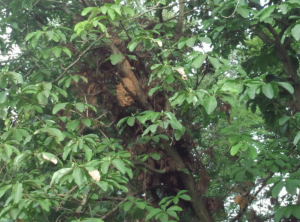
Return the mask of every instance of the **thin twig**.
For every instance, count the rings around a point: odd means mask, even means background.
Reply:
[[[127,199],[125,199],[118,204],[109,212],[105,215],[100,218],[103,220],[105,220],[106,219],[119,209],[120,205],[127,201]]]
[[[237,2],[237,4],[233,12],[230,16],[226,17],[227,16],[220,16],[224,18],[229,18],[233,16],[235,13],[239,4],[239,0]]]
[[[93,44],[97,42],[97,41],[103,37],[102,35],[99,37],[86,48],[88,49],[86,49],[79,55],[77,59],[66,68],[63,73],[58,76],[54,81],[55,82],[59,80],[68,70],[69,69],[78,62],[83,55],[91,48]]]

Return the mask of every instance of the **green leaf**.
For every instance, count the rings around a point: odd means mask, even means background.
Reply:
[[[279,121],[279,125],[284,125],[291,117],[288,116],[284,116],[280,118]]]
[[[239,143],[231,147],[230,152],[231,155],[235,155],[240,149],[242,145],[242,143]]]
[[[62,50],[60,47],[55,47],[51,49],[52,52],[56,58],[60,57]]]
[[[156,215],[156,219],[158,219],[162,222],[168,222],[169,220],[168,219],[169,217],[167,213],[162,213],[164,212],[161,213]]]
[[[152,156],[150,157],[156,160],[159,160],[161,157],[161,155],[157,153],[153,153],[149,155]]]
[[[260,20],[261,22],[265,20],[266,18],[270,17],[271,13],[273,12],[276,7],[276,5],[272,5],[266,8],[262,9],[262,12],[260,16]]]
[[[245,9],[242,5],[242,7],[238,7],[237,10],[237,12],[244,18],[248,18],[249,14],[250,14],[250,10],[246,8]]]
[[[185,132],[185,127],[182,127],[182,129],[176,129],[174,135],[175,139],[178,141],[179,141],[181,137],[182,137]]]
[[[98,22],[98,26],[99,26],[102,32],[107,32],[107,29],[106,28],[102,23]]]
[[[6,109],[1,108],[0,111],[0,118],[4,120],[7,118],[7,114],[8,114]]]
[[[92,124],[92,120],[90,119],[81,119],[81,121],[85,126],[90,127]]]
[[[211,44],[212,43],[210,38],[208,37],[199,37],[199,40],[202,42],[206,42],[204,43]]]
[[[148,215],[146,216],[145,220],[149,220],[150,219],[154,216],[163,211],[162,209],[152,208],[154,209],[150,210]]]
[[[17,183],[19,184],[15,184],[12,189],[12,195],[14,202],[15,203],[19,203],[22,197],[22,192],[23,190],[22,183]]]
[[[257,156],[258,155],[257,152],[256,148],[252,146],[249,146],[248,149],[249,154],[252,159],[255,159]]]
[[[134,51],[134,50],[139,43],[139,41],[134,41],[130,43],[129,43],[128,47],[130,52]]]
[[[16,84],[19,83],[23,83],[23,76],[20,74],[15,72],[11,72],[11,76],[12,75],[14,80],[12,81]]]
[[[123,206],[124,206],[124,211],[129,211],[133,205],[133,202],[129,201],[127,202],[125,202]]]
[[[113,165],[123,174],[125,174],[126,171],[125,170],[126,167],[124,163],[121,159],[114,159],[112,162]]]
[[[75,168],[73,171],[72,175],[75,182],[78,186],[82,186],[81,185],[83,182],[83,176],[81,168]]]
[[[101,170],[103,174],[107,174],[108,172],[108,171],[110,164],[109,162],[103,162],[101,165]]]
[[[13,23],[12,21],[11,26],[13,29],[18,29],[19,27],[18,28],[18,23],[14,22]]]
[[[286,209],[286,207],[280,207],[276,212],[274,216],[274,218],[275,222],[279,222],[283,215]]]
[[[116,65],[118,63],[122,61],[122,55],[120,54],[114,54],[110,56],[110,58],[112,65]]]
[[[134,10],[131,8],[124,6],[123,7],[124,12],[125,12],[131,16],[133,17],[134,15]]]
[[[86,9],[85,7],[81,13],[82,16],[84,16],[91,12],[91,11],[96,8],[93,7],[87,7]]]
[[[58,140],[56,141],[62,141],[64,138],[64,136],[60,130],[55,128],[45,128],[38,130],[41,132],[46,132],[53,136]],[[39,132],[37,131],[33,134],[37,134]]]
[[[115,4],[110,7],[113,8],[117,14],[118,13],[120,15],[122,15],[122,13],[120,9],[121,9],[121,6],[119,4]]]
[[[83,148],[85,152],[85,159],[86,157],[87,161],[90,161],[93,155],[93,153],[92,148],[91,150],[88,146],[84,145]]]
[[[0,218],[2,218],[4,216],[8,213],[12,211],[13,207],[14,206],[9,205],[11,206],[9,206],[2,208],[2,210],[0,214]]]
[[[288,178],[287,180],[286,178],[286,188],[287,192],[288,192],[292,195],[296,195],[297,193],[297,191],[298,185],[300,181],[296,179],[292,179]]]
[[[178,206],[170,206],[172,207],[168,208],[168,210],[175,211],[182,211],[182,208]]]
[[[187,201],[191,201],[191,197],[189,195],[185,194],[181,195],[178,197],[180,198]]]
[[[295,25],[293,29],[291,31],[292,36],[294,37],[296,41],[299,41],[300,39],[300,24],[296,24],[298,25]]]
[[[102,189],[104,190],[102,191],[107,191],[108,190],[109,184],[105,181],[99,181],[101,182],[96,182],[97,185]]]
[[[269,83],[265,84],[262,86],[262,91],[265,95],[267,97],[270,99],[272,99],[274,96],[274,91],[272,85]]]
[[[155,87],[151,89],[150,89],[148,94],[150,95],[148,96],[152,96],[155,92],[157,90],[161,88],[161,86],[157,86],[159,87]]]
[[[64,177],[69,175],[73,170],[73,168],[63,168],[59,170],[54,173],[51,180],[50,185],[51,186],[55,183],[59,183],[62,178],[64,178]]]
[[[79,120],[75,120],[75,121],[68,122],[66,125],[66,128],[71,131],[74,131],[79,125],[80,121]]]
[[[177,121],[170,121],[170,124],[173,129],[180,129],[178,130],[182,129],[182,124],[176,120]]]
[[[13,186],[11,185],[4,185],[6,186],[2,186],[0,189],[0,198]]]
[[[247,169],[248,173],[249,172],[254,176],[261,176],[262,174],[258,169],[252,168]]]
[[[101,9],[102,13],[105,14],[107,13],[108,7],[104,6],[102,6]]]
[[[166,213],[172,217],[176,218],[175,219],[179,220],[179,219],[176,212],[174,211],[167,210]],[[169,221],[170,221],[170,220],[169,219]],[[175,221],[174,220],[174,222],[175,222]]]
[[[278,182],[272,189],[272,194],[273,198],[277,198],[284,185],[284,182],[282,181]]]
[[[178,49],[182,49],[186,44],[186,42],[184,41],[182,41],[178,43]]]
[[[7,95],[5,91],[4,92],[0,92],[0,104],[4,103],[6,101]]]
[[[174,79],[173,75],[170,75],[166,77],[165,80],[168,84],[170,84],[174,82],[175,81],[175,77]],[[150,91],[149,94],[150,96]],[[160,86],[159,88],[161,88]]]
[[[137,207],[141,209],[145,209],[146,205],[146,204],[147,203],[143,202],[136,201],[135,203]]]
[[[32,32],[30,33],[26,36],[25,41],[27,41],[31,39],[35,34],[36,36],[36,32]]]
[[[298,219],[300,219],[300,205],[299,204],[297,205],[292,206],[292,212],[294,216]]]
[[[186,42],[186,45],[190,47],[193,47],[195,43],[196,39],[195,37],[193,37],[189,38]]]
[[[300,138],[300,132],[298,132],[293,142],[293,143],[295,146],[298,142]]]
[[[62,51],[66,54],[71,58],[72,57],[72,53],[71,52],[68,48],[64,47],[63,46]]]
[[[129,126],[133,126],[135,122],[135,117],[130,117],[127,119],[127,123]]]
[[[56,104],[53,109],[52,112],[52,114],[55,114],[59,111],[65,108],[65,106],[69,103],[58,103],[60,104]]]
[[[83,103],[75,103],[74,105],[76,109],[80,112],[83,112],[84,111],[84,107],[85,107]]]
[[[43,113],[43,110],[40,106],[34,105],[31,107],[35,108],[33,109],[39,113]]]
[[[207,113],[207,114],[211,114],[215,109],[217,106],[217,102],[215,97],[214,96],[210,96],[208,97],[203,101],[203,105]]]
[[[247,88],[247,93],[250,99],[254,99],[255,97],[256,91],[258,87],[257,85],[251,85],[251,86]]]
[[[276,83],[280,86],[284,88],[285,89],[291,93],[289,94],[293,94],[294,93],[294,89],[292,85],[290,83],[284,82],[274,82]]]
[[[121,127],[125,122],[126,120],[127,122],[128,117],[127,117],[120,119],[118,123],[117,124],[118,127]]]
[[[50,211],[50,206],[51,204],[49,200],[47,199],[38,199],[37,202],[41,207],[43,209],[48,212]]]
[[[221,66],[221,64],[218,59],[210,56],[208,56],[208,58],[210,62],[214,67],[215,69],[219,69]]]
[[[192,63],[192,65],[194,68],[198,68],[201,67],[201,66],[205,60],[206,59],[206,55],[204,54],[202,55],[198,55],[200,56],[196,57]]]
[[[280,4],[282,5],[278,5],[278,7],[282,13],[282,14],[286,14],[289,10],[288,8],[289,8],[287,4]]]
[[[112,21],[113,19],[114,21],[115,15],[115,11],[109,8],[108,9],[107,11]]]

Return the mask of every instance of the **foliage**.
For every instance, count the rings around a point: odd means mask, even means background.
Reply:
[[[300,2],[296,0],[277,1],[271,0],[262,5],[260,1],[250,0],[147,1],[54,0],[3,0],[1,5],[0,36],[1,61],[0,80],[0,158],[1,162],[0,189],[0,221],[122,221],[126,220],[155,221],[265,221],[271,218],[277,221],[300,219],[300,206],[298,188],[300,188],[299,159],[300,88],[299,84],[300,26]],[[259,212],[254,209],[269,201],[274,206]]]

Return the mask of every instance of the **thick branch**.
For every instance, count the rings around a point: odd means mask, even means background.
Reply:
[[[189,171],[185,172],[187,170],[183,161],[181,157],[177,151],[165,140],[163,140],[163,145],[166,152],[177,164],[178,169],[179,173],[181,179],[184,184],[185,188],[188,192],[191,198],[191,203],[193,208],[196,215],[199,219],[199,221],[207,222],[211,222],[213,221],[208,211],[205,206],[205,204],[203,198],[199,192],[197,191],[195,181],[192,175]]]
[[[251,29],[255,35],[257,35],[266,45],[270,46],[274,44],[275,44],[274,40],[273,40],[266,34],[261,30],[259,30],[256,26],[252,26]]]
[[[112,54],[118,54],[122,55],[122,61],[117,65],[119,65],[119,69],[123,76],[130,79],[135,86],[137,93],[137,102],[141,105],[143,109],[148,110],[153,110],[153,107],[148,103],[147,98],[148,98],[146,94],[141,87],[141,86],[135,75],[131,69],[131,66],[129,62],[126,58],[119,50],[114,44],[112,41],[110,44],[110,49],[111,47]]]
[[[205,206],[203,198],[199,192],[197,191],[195,181],[192,175],[188,170],[185,165],[181,157],[175,148],[170,145],[169,141],[163,140],[162,144],[168,156],[169,156],[174,160],[177,165],[177,169],[179,173],[181,179],[184,184],[185,188],[188,192],[191,198],[191,203],[195,213],[199,220],[205,222],[211,222],[213,221],[208,211]],[[126,58],[119,50],[114,44],[112,41],[109,45],[113,54],[118,54],[122,55],[122,60],[119,64],[119,69],[123,76],[130,79],[135,86],[136,87],[138,104],[139,103],[144,110],[153,110],[153,108],[148,102],[146,93],[142,89],[139,83],[131,69],[130,70],[131,66]],[[165,107],[170,107],[169,101],[167,99]],[[157,131],[164,131],[164,129],[158,126]]]
[[[179,13],[178,20],[175,33],[175,38],[177,41],[180,37],[182,32],[184,20],[184,13],[185,15],[184,8],[184,2],[186,1],[182,0],[179,0]]]

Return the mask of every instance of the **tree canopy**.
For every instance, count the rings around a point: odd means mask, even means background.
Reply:
[[[2,0],[0,6],[0,68],[0,221],[79,221],[90,222],[113,221],[258,221],[297,221],[300,217],[300,168],[298,143],[300,139],[300,87],[299,83],[300,31],[300,0],[267,1],[251,0],[143,0],[114,1],[110,0]]]

